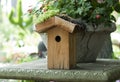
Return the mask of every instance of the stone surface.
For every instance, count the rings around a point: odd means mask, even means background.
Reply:
[[[112,82],[120,78],[120,61],[118,60],[110,60],[108,59],[104,60],[100,59],[96,61],[98,62],[92,63],[81,63],[77,64],[76,68],[75,69],[67,70],[51,70],[47,69],[47,63],[46,59],[40,59],[35,61],[26,63],[14,65],[8,65],[1,67],[0,68],[0,78],[5,79],[27,79],[38,80],[40,82],[46,82],[50,81],[59,82]]]
[[[106,38],[105,43],[102,47],[101,51],[99,53],[98,58],[107,58],[112,59],[113,57],[113,53],[114,55],[113,51],[111,38],[110,33]]]
[[[103,46],[107,36],[109,36],[104,32],[88,32],[82,31],[78,33],[77,32],[76,41],[78,42],[75,42],[79,44],[76,45],[76,59],[77,63],[86,62],[95,62],[98,55],[102,47]]]
[[[86,29],[84,32],[84,30],[77,33],[76,40],[77,45],[76,46],[76,59],[77,63],[86,62],[95,62],[97,57],[99,54],[102,48],[104,48],[105,44],[105,41],[110,38],[110,33],[116,30],[116,27],[114,23],[112,23],[109,25],[107,25],[103,23],[104,24],[97,25],[99,26],[95,26],[91,24],[86,25]],[[101,56],[103,57],[102,54]],[[106,55],[108,55],[107,53]]]

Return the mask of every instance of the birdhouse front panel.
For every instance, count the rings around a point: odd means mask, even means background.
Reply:
[[[72,62],[70,62],[70,58],[73,58],[72,57],[72,56],[70,57],[70,42],[69,39],[70,41],[69,32],[66,31],[60,28],[60,26],[56,26],[48,30],[48,68],[51,69],[70,69]],[[74,58],[73,59],[74,61]]]

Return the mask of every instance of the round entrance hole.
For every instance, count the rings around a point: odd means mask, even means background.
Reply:
[[[61,37],[60,36],[56,36],[55,39],[58,43],[59,42],[61,41]]]

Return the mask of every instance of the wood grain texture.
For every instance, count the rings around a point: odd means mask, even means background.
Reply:
[[[73,39],[70,44],[70,41],[69,43],[70,38],[69,37],[69,33],[64,30],[60,28],[61,26],[57,27],[55,27],[49,30],[48,33],[48,68],[51,69],[68,69],[73,68],[70,66],[74,66],[75,62],[75,59],[73,58],[75,54],[73,51],[74,51],[73,47],[71,47],[75,44],[72,44],[72,41],[74,41]],[[56,36],[60,36],[61,37],[61,41],[59,42],[58,43],[55,39]]]
[[[69,46],[70,44],[69,49],[69,57],[70,57],[69,61],[70,65],[70,68],[74,68],[76,65],[76,34],[74,33],[70,34],[72,33],[69,33]]]
[[[39,23],[35,25],[35,31],[40,32],[45,32],[46,31],[55,25],[55,20],[53,16],[52,18],[51,18],[46,21],[42,23]]]
[[[46,21],[42,23],[36,24],[35,26],[36,28],[34,29],[38,32],[44,32],[53,27],[53,26],[57,26],[58,25],[59,26],[60,25],[63,27],[59,27],[67,31],[68,32],[72,33],[74,30],[76,26],[76,24],[70,22],[63,19],[59,17],[55,16],[56,17],[52,17],[50,18]]]
[[[61,25],[62,27],[61,28],[71,33],[73,32],[76,26],[76,24],[70,22],[63,19],[59,17],[55,16],[55,24],[57,25]]]

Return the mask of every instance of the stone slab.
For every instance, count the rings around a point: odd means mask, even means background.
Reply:
[[[94,63],[81,63],[77,64],[76,68],[75,69],[67,70],[60,70],[56,69],[52,70],[47,69],[47,59],[40,59],[38,60],[21,64],[9,65],[5,65],[2,67],[0,67],[0,78],[3,79],[18,79],[33,80],[37,80],[41,82],[48,82],[52,80],[54,80],[56,82],[112,82],[116,80],[120,79],[120,60],[103,59],[96,59],[98,60]]]

